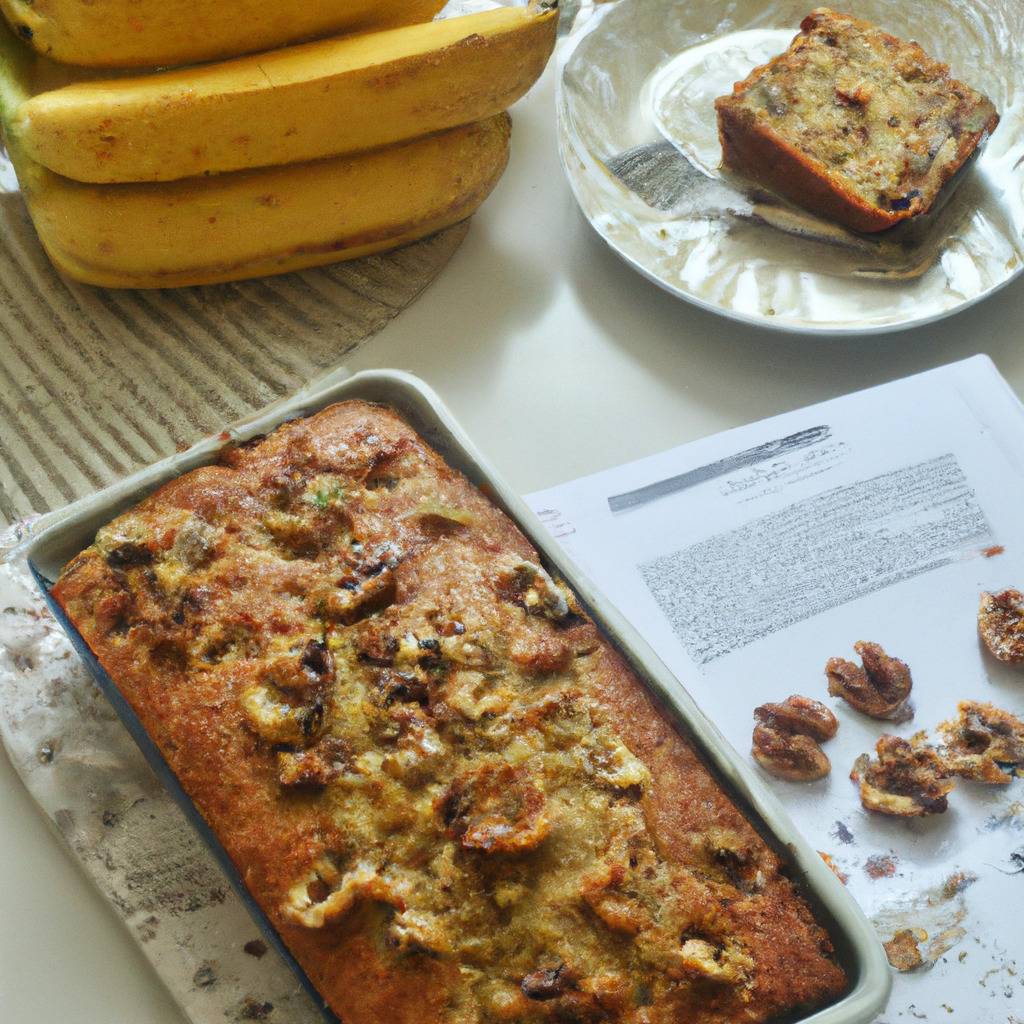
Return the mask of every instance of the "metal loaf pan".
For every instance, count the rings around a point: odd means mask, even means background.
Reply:
[[[634,629],[569,560],[531,512],[478,451],[438,396],[419,379],[398,371],[374,369],[295,398],[181,454],[163,460],[107,490],[73,504],[61,519],[34,538],[26,551],[30,566],[53,612],[150,763],[209,846],[258,925],[321,1007],[321,999],[247,890],[229,857],[196,809],[127,702],[48,592],[64,564],[92,542],[96,530],[170,479],[215,460],[222,447],[268,433],[287,420],[309,415],[337,401],[357,398],[381,403],[396,409],[443,457],[489,495],[515,522],[541,554],[544,564],[569,582],[594,620],[674,717],[681,732],[691,739],[725,790],[789,865],[790,873],[832,939],[839,960],[850,978],[850,989],[839,1001],[808,1016],[789,1018],[793,1024],[867,1024],[884,1008],[892,983],[884,953],[874,931],[844,887],[798,833],[779,801],[771,794]],[[326,1009],[325,1020],[337,1021]]]

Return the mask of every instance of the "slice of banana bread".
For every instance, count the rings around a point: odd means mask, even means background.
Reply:
[[[991,100],[951,76],[948,65],[931,59],[917,43],[903,41],[863,21],[819,7],[806,18],[789,49],[736,84],[732,94],[716,101],[724,165],[811,211],[859,232],[877,232],[932,209],[944,188],[999,124],[999,116]]]

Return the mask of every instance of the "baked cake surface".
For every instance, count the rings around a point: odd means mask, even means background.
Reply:
[[[66,566],[53,592],[134,709],[311,981],[346,1024],[611,1021],[717,1024],[760,1021],[837,998],[847,984],[828,940],[770,850],[565,587],[540,568],[537,554],[515,525],[387,408],[350,400],[284,426],[260,442],[228,450],[220,463],[183,475],[99,531],[94,544]]]
[[[744,175],[820,215],[858,231],[875,232],[931,210],[948,183],[996,127],[1000,119],[991,100],[951,76],[949,66],[930,58],[917,43],[903,41],[861,20],[820,7],[807,17],[789,49],[735,85],[733,93],[716,101],[724,166]]]

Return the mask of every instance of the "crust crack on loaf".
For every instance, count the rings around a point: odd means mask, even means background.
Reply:
[[[878,232],[933,209],[953,179],[1000,123],[992,101],[969,86],[951,77],[949,66],[930,58],[916,42],[905,42],[861,20],[820,7],[807,17],[789,49],[736,84],[732,94],[716,100],[724,166],[741,174],[816,213],[860,232]]]
[[[267,439],[227,451],[221,462],[173,481],[97,533],[96,542],[67,566],[53,592],[131,704],[311,980],[346,1024],[576,1020],[716,1024],[763,1021],[837,998],[847,984],[828,941],[774,853],[734,805],[562,582],[551,577],[519,530],[390,410],[351,400],[281,428]]]

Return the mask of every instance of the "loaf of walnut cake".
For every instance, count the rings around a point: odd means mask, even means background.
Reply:
[[[733,93],[716,101],[724,165],[821,216],[862,232],[878,232],[931,210],[959,171],[997,127],[1000,118],[990,99],[951,76],[949,66],[929,57],[917,43],[904,41],[858,19],[820,7],[806,18],[788,50],[735,85]]]
[[[53,593],[132,707],[235,864],[249,889],[330,1007],[348,1024],[600,1021],[688,1024],[759,1022],[835,1000],[847,986],[827,936],[769,848],[564,585],[549,575],[518,528],[390,409],[350,400],[223,454],[221,462],[178,478],[99,531],[94,544],[66,566]]]

